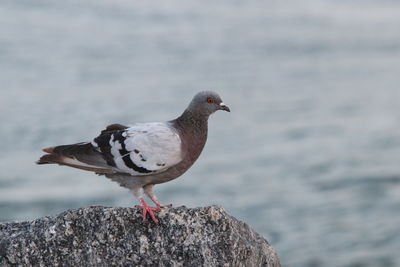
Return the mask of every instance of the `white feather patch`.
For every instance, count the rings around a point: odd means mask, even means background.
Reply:
[[[152,171],[151,173],[144,173],[138,172],[126,166],[122,158],[125,155],[120,155],[120,150],[122,147],[119,141],[110,140],[111,152],[114,157],[114,160],[118,168],[133,175],[147,175],[161,172],[177,164],[182,160],[181,145],[181,141],[179,136],[175,130],[171,126],[166,123],[145,123],[141,124],[136,124],[125,130],[127,134],[124,142],[125,148],[128,152],[129,156],[133,163],[139,167]]]

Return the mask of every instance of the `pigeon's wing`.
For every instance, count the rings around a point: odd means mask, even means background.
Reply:
[[[145,123],[143,124],[136,124],[126,129],[116,130],[110,129],[106,131],[92,141],[93,147],[100,152],[106,160],[108,165],[113,169],[118,172],[128,173],[135,176],[139,176],[156,174],[164,171],[182,161],[181,140],[177,132],[167,123]]]

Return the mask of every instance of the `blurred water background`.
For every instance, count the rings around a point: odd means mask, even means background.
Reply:
[[[132,206],[137,202],[127,190],[102,177],[66,167],[34,165],[44,147],[90,140],[107,124],[171,120],[180,114],[197,91],[204,89],[216,90],[232,109],[231,113],[218,112],[211,117],[208,143],[199,160],[182,178],[155,187],[161,202],[192,207],[216,204],[225,207],[229,213],[248,223],[265,237],[276,248],[284,266],[400,266],[400,87],[400,2],[383,0],[237,1],[133,1],[126,0],[42,1],[0,0],[0,221],[28,220],[87,205]]]

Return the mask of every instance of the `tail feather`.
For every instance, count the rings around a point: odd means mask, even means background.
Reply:
[[[54,158],[56,154],[46,154],[42,156],[41,156],[39,160],[36,161],[36,164],[42,165],[40,164],[46,164],[57,163],[55,158]]]
[[[101,153],[94,148],[90,143],[77,143],[79,144],[66,145],[51,147],[43,149],[44,152],[49,153],[42,156],[36,163],[39,164],[55,164],[64,165],[84,170],[91,171],[104,174],[109,173],[115,173],[115,171],[109,166],[104,158]]]
[[[54,149],[54,147],[50,147],[42,149],[42,151],[48,153],[52,153]]]

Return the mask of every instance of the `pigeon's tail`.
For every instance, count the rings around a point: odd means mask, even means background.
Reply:
[[[89,143],[76,143],[78,144],[56,146],[43,149],[47,154],[44,155],[35,163],[40,164],[55,164],[64,165],[80,169],[94,172],[100,174],[105,174],[116,173],[107,163],[100,152],[99,152]]]

